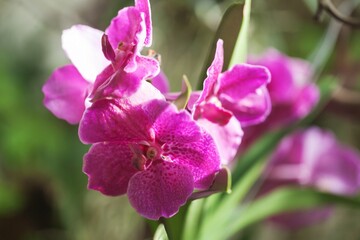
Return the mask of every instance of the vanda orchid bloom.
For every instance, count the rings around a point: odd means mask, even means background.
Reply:
[[[266,68],[259,66],[244,64],[238,64],[225,72],[221,73],[223,65],[223,40],[218,40],[214,59],[207,71],[207,77],[204,82],[204,88],[202,92],[196,92],[191,96],[188,107],[192,113],[194,119],[213,137],[218,149],[221,149],[220,154],[222,163],[227,165],[234,159],[240,145],[243,136],[242,125],[248,125],[255,124],[263,121],[270,112],[271,106],[266,87],[270,80],[270,74]]]
[[[312,187],[327,192],[340,195],[353,195],[360,192],[360,157],[359,153],[337,142],[333,134],[316,127],[313,127],[306,130],[301,130],[294,133],[283,139],[273,154],[264,173],[264,184],[260,191],[260,195],[264,195],[271,191],[280,187],[289,186]],[[318,208],[273,216],[270,220],[279,225],[286,228],[297,228],[312,224],[329,216],[332,208],[326,207],[324,208]]]
[[[148,0],[135,0],[135,6],[125,8],[120,10],[115,18],[113,18],[108,28],[104,32],[84,25],[76,25],[64,31],[62,35],[62,47],[73,64],[61,67],[55,70],[43,87],[43,92],[45,96],[44,105],[57,117],[63,119],[72,124],[78,124],[85,109],[85,107],[90,105],[90,101],[106,97],[121,97],[132,94],[138,88],[141,81],[156,76],[159,72],[159,63],[154,58],[150,57],[142,56],[140,52],[144,46],[150,46],[152,41],[152,32],[150,6]]]
[[[84,171],[89,177],[89,188],[100,191],[104,194],[114,196],[127,194],[131,205],[144,217],[155,220],[161,217],[170,217],[177,213],[180,207],[184,204],[195,189],[208,189],[211,185],[217,172],[220,168],[220,161],[218,151],[211,136],[200,128],[186,111],[178,111],[174,105],[163,100],[157,99],[141,104],[135,105],[128,99],[100,99],[92,104],[85,112],[79,127],[79,135],[82,142],[94,144],[84,158]]]
[[[263,121],[267,116],[271,109],[271,104],[266,87],[270,80],[270,73],[265,67],[247,64],[237,64],[230,69],[222,73],[223,63],[223,41],[218,39],[215,57],[211,65],[207,71],[207,77],[204,82],[204,88],[199,98],[195,103],[193,113],[194,119],[204,118],[214,123],[221,125],[227,124],[233,115],[243,126],[256,124]]]

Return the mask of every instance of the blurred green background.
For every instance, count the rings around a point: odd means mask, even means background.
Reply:
[[[82,157],[89,147],[80,143],[77,136],[77,127],[56,118],[42,106],[41,86],[56,67],[69,63],[61,47],[61,31],[75,24],[84,24],[104,30],[120,8],[129,5],[133,5],[133,1],[87,0],[0,0],[0,188],[0,240],[35,239],[151,239],[151,234],[145,223],[129,206],[126,197],[110,198],[86,189],[87,180],[82,171]],[[203,73],[204,63],[207,57],[217,28],[223,14],[232,1],[228,0],[151,0],[154,39],[152,48],[161,54],[163,71],[167,74],[173,91],[180,88],[182,75],[186,74],[194,87]],[[313,20],[315,1],[282,1],[278,0],[258,1],[254,0],[253,5],[249,46],[252,53],[258,53],[271,46],[293,56],[315,60],[311,57],[326,30],[330,19],[326,18],[320,23]],[[264,223],[249,228],[242,238],[247,240],[250,235],[257,239],[360,239],[360,213],[344,208],[338,208],[335,216],[323,223],[298,231],[287,232]],[[336,45],[329,50],[330,57],[324,72],[336,75],[344,85],[352,89],[360,89],[360,32],[346,27],[341,29]],[[360,104],[358,95],[346,102],[341,96],[332,100],[316,122],[319,125],[333,130],[342,141],[354,147],[360,148]]]

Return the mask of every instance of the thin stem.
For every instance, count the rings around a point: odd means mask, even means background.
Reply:
[[[323,10],[324,11],[325,11],[334,18],[343,23],[352,27],[356,28],[360,28],[360,20],[352,17],[347,16],[338,10],[331,0],[318,0],[318,7],[317,11],[315,15],[315,19],[318,21]]]

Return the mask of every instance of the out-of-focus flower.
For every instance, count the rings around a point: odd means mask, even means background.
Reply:
[[[150,46],[152,37],[150,6],[148,0],[135,0],[135,6],[121,9],[118,14],[111,22],[109,27],[103,32],[85,25],[76,25],[64,31],[62,37],[62,47],[73,64],[62,67],[55,70],[43,87],[43,91],[45,96],[44,105],[57,117],[63,119],[72,124],[78,123],[86,107],[90,105],[90,100],[111,97],[121,97],[132,94],[138,88],[141,81],[145,79],[155,77],[159,72],[159,64],[154,58],[140,55],[140,52],[144,46]]]
[[[358,193],[360,189],[360,155],[353,150],[338,143],[332,133],[323,130],[316,127],[313,127],[306,130],[300,130],[283,139],[271,158],[264,177],[265,179],[264,184],[260,192],[263,195],[279,187],[288,186],[312,187],[330,193],[342,195],[352,195]],[[331,213],[329,207],[316,209],[293,213],[284,214],[270,218],[272,221],[285,227],[295,228],[311,224],[326,217]]]
[[[270,49],[262,56],[258,58],[251,57],[249,63],[264,66],[268,68],[271,74],[271,81],[267,86],[272,104],[272,109],[270,114],[264,122],[258,125],[244,128],[244,132],[245,132],[241,149],[244,149],[248,146],[255,140],[269,130],[271,130],[282,127],[306,116],[311,111],[318,101],[319,97],[319,92],[317,86],[313,83],[311,83],[313,71],[309,62],[299,59],[286,56],[274,49]]]
[[[84,158],[84,171],[89,177],[89,188],[100,191],[104,194],[114,196],[121,195],[126,193],[132,206],[143,216],[150,219],[156,219],[173,216],[186,201],[195,189],[208,189],[211,185],[215,175],[220,168],[220,160],[217,148],[211,136],[198,126],[187,111],[178,111],[174,105],[159,99],[136,105],[129,99],[102,99],[95,102],[85,112],[79,128],[80,139],[85,143],[93,143],[92,147]]]
[[[265,67],[247,64],[238,64],[225,72],[221,73],[223,65],[223,40],[218,41],[214,59],[207,71],[207,77],[204,82],[204,88],[199,98],[194,105],[193,115],[195,119],[204,118],[214,123],[222,125],[227,124],[233,115],[243,126],[252,125],[263,121],[267,116],[271,109],[271,105],[266,86],[270,81],[270,73]]]

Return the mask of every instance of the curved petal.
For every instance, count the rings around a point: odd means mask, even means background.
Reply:
[[[194,187],[193,178],[191,172],[185,167],[174,163],[163,161],[156,161],[146,170],[135,174],[130,180],[127,193],[131,205],[143,216],[149,219],[157,220],[161,217],[165,217],[168,218],[176,214],[181,206],[185,204],[188,198],[192,194]]]
[[[250,64],[254,64],[263,66],[269,69],[271,76],[271,81],[268,85],[268,88],[273,104],[278,103],[286,102],[292,99],[293,95],[291,90],[295,88],[295,84],[293,81],[293,75],[291,71],[289,62],[290,58],[284,55],[275,49],[268,49],[262,56],[258,57],[251,57],[249,61]],[[302,75],[302,73],[299,74]]]
[[[166,76],[163,71],[160,71],[160,73],[151,79],[151,81],[152,85],[156,87],[160,92],[164,94],[169,92],[170,89],[168,80]]]
[[[69,65],[56,69],[49,78],[42,88],[42,90],[45,96],[44,101],[44,105],[57,117],[65,120],[71,124],[77,124],[80,120],[85,109],[85,103],[84,103],[86,96],[88,86],[89,88],[89,83],[84,79],[73,65]]]
[[[90,96],[95,99],[104,98],[122,98],[130,96],[137,93],[141,87],[143,82],[147,79],[151,78],[160,72],[159,63],[155,59],[144,57],[136,57],[138,65],[137,69],[133,72],[129,73],[121,69],[114,71],[112,67],[108,66],[98,77],[95,82],[93,90]],[[158,98],[157,94],[152,98]]]
[[[146,37],[144,42],[145,46],[150,47],[152,43],[152,31],[151,12],[150,4],[149,0],[135,0],[135,6],[140,12],[144,13],[144,16],[146,28]]]
[[[249,126],[263,122],[271,112],[271,101],[267,89],[263,87],[254,92],[250,93],[241,99],[234,99],[233,97],[223,94],[220,95],[219,98],[222,104],[223,108],[229,110],[240,122],[243,127]]]
[[[220,168],[220,157],[214,141],[211,136],[207,132],[203,132],[200,139],[194,141],[188,142],[184,142],[174,141],[163,146],[163,155],[167,158],[174,162],[187,167],[191,171],[194,178],[195,187],[199,189],[208,189],[211,185],[213,181],[215,174]]]
[[[215,103],[210,102],[206,102],[205,104],[200,105],[196,107],[193,113],[193,118],[196,120],[203,118],[204,118],[214,123],[218,124],[222,126],[227,124],[233,115],[231,112],[221,107],[220,107]]]
[[[126,193],[129,181],[132,176],[139,171],[132,165],[132,158],[133,154],[127,144],[123,142],[112,142],[110,143],[98,143],[93,145],[84,157],[84,163],[83,170],[89,178],[88,183],[88,188],[99,191],[106,195],[114,196],[124,194]]]
[[[176,141],[177,142],[192,142],[197,140],[201,137],[201,132],[200,128],[196,125],[195,121],[191,118],[190,114],[185,111],[178,112],[174,105],[164,101],[157,100],[153,100],[144,106],[143,108],[151,123],[156,135],[156,139],[163,144]]]
[[[127,7],[118,11],[118,15],[112,19],[110,24],[105,31],[113,48],[114,49],[118,49],[119,44],[123,44],[125,48],[133,44],[135,47],[140,41],[141,45],[144,41],[146,34],[141,23],[143,20],[140,12],[137,8],[133,7]]]
[[[241,142],[243,136],[243,132],[241,128],[240,124],[235,117],[232,117],[229,122],[225,126],[221,126],[213,123],[205,119],[200,119],[196,122],[202,127],[211,135],[214,140],[220,155],[221,163],[227,165],[233,161],[236,155]]]
[[[100,74],[105,67],[110,64],[103,54],[102,49],[102,45],[101,41],[103,32],[85,25],[76,25],[68,29],[63,31],[62,38],[62,46],[68,57],[78,70],[85,79],[90,82],[94,82],[98,74]]]
[[[223,49],[223,42],[220,38],[217,43],[216,51],[215,54],[214,59],[207,71],[207,77],[204,81],[203,86],[203,90],[200,96],[195,105],[196,106],[207,99],[211,95],[215,94],[216,86],[218,83],[218,79],[223,67],[223,60],[224,56]]]
[[[229,70],[221,74],[219,78],[219,86],[218,93],[219,95],[223,94],[230,97],[236,101],[240,100],[245,97],[249,94],[257,91],[258,88],[265,87],[270,81],[270,73],[267,68],[260,66],[253,65],[247,64],[238,64]]]
[[[84,143],[92,143],[110,141],[117,141],[134,142],[151,140],[150,134],[148,128],[149,124],[147,116],[144,113],[140,106],[132,106],[126,99],[122,100],[114,100],[102,99],[94,102],[91,107],[86,110],[80,123],[79,128],[79,134],[80,140]]]

